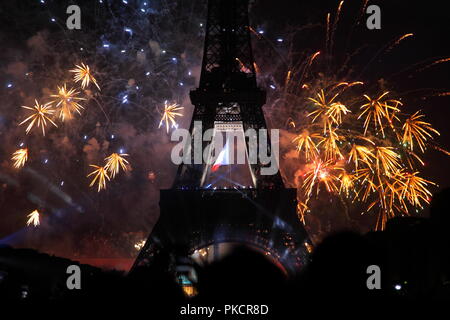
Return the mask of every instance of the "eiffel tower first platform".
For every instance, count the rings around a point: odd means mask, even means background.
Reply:
[[[202,264],[217,260],[235,245],[245,245],[266,255],[289,275],[295,274],[308,260],[308,251],[311,245],[307,234],[297,215],[296,189],[285,189],[280,173],[265,176],[261,171],[265,166],[258,159],[257,163],[247,161],[241,164],[220,166],[216,171],[210,164],[180,164],[172,189],[160,190],[160,216],[149,237],[139,254],[132,269],[146,265],[166,263],[168,269],[177,272],[188,259]],[[266,92],[257,87],[255,67],[250,38],[248,14],[249,0],[209,0],[203,60],[199,88],[190,93],[191,102],[195,106],[190,131],[192,136],[197,128],[194,123],[201,123],[202,133],[212,128],[217,136],[232,131],[243,133],[246,129],[267,129],[262,108],[266,100]],[[244,138],[244,146],[248,151],[249,141]],[[193,148],[194,138],[187,143]],[[208,142],[202,142],[203,151]],[[271,152],[270,145],[266,151]]]

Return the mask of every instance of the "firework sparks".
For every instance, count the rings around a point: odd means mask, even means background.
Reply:
[[[386,51],[386,52],[390,52],[393,48],[400,44],[400,42],[401,42],[406,39],[415,35],[412,33],[408,33],[402,36],[393,43]]]
[[[366,135],[369,126],[372,120],[375,130],[381,130],[384,138],[384,130],[383,119],[386,119],[389,123],[393,122],[389,112],[396,112],[401,111],[396,107],[402,103],[397,100],[384,100],[383,98],[389,94],[389,92],[385,92],[377,98],[373,99],[367,95],[363,95],[369,102],[361,106],[360,109],[363,111],[359,114],[358,119],[365,115],[364,128],[364,135]],[[396,106],[391,105],[391,103],[395,103]]]
[[[364,191],[362,195],[362,201],[366,201],[371,194],[377,191],[377,186],[375,178],[374,171],[371,167],[366,167],[368,168],[359,169],[356,171],[355,180],[356,180],[360,181],[362,186],[358,192],[356,194],[355,199],[359,197],[361,191]]]
[[[58,93],[50,96],[58,99],[51,103],[56,103],[56,108],[60,107],[59,112],[59,116],[62,121],[72,118],[72,112],[76,112],[81,115],[81,110],[83,108],[77,101],[87,100],[76,95],[80,94],[74,89],[67,90],[65,83],[64,85],[58,88]]]
[[[413,151],[414,147],[414,140],[416,141],[421,151],[424,152],[426,142],[428,138],[432,138],[432,133],[440,135],[438,131],[431,127],[431,124],[420,120],[425,116],[421,114],[419,110],[406,120],[402,128],[404,133],[402,141],[409,146],[410,150]]]
[[[353,161],[354,164],[356,169],[358,169],[359,162],[363,162],[368,165],[372,164],[372,159],[375,158],[375,157],[371,150],[365,146],[364,146],[353,144],[351,149],[349,152],[348,162]]]
[[[26,130],[27,135],[36,124],[37,127],[41,127],[43,135],[45,136],[45,129],[49,121],[52,124],[57,127],[56,123],[49,117],[54,114],[54,109],[52,109],[52,104],[48,103],[41,105],[36,99],[34,107],[23,106],[21,107],[33,111],[33,114],[28,117],[23,121],[19,125],[29,122],[28,126]]]
[[[315,110],[307,115],[311,121],[302,127],[302,131],[292,141],[306,162],[313,161],[305,164],[305,172],[301,177],[302,181],[300,190],[298,211],[300,219],[304,222],[305,214],[310,211],[309,204],[313,193],[317,198],[323,185],[327,192],[340,198],[345,206],[344,198],[351,202],[358,201],[368,204],[364,212],[368,212],[377,208],[378,212],[376,228],[383,229],[387,221],[400,213],[408,216],[410,207],[421,208],[424,203],[429,203],[431,192],[427,189],[433,183],[405,170],[407,163],[412,171],[415,166],[411,160],[415,159],[423,166],[423,162],[413,151],[413,144],[419,145],[423,153],[428,139],[432,139],[432,134],[439,134],[429,123],[422,121],[423,116],[418,112],[403,120],[404,115],[399,113],[400,101],[387,99],[388,91],[373,99],[366,95],[362,96],[369,102],[360,107],[360,113],[356,115],[343,103],[336,101],[338,95],[348,88],[361,82],[347,82],[343,81],[329,87],[331,91],[345,88],[328,99],[324,89],[317,89],[317,98],[307,98],[314,103]],[[325,125],[322,131],[314,122],[320,117]],[[358,120],[363,122],[362,129],[354,129]],[[368,128],[372,122],[375,131],[368,134]],[[375,137],[379,131],[383,134],[383,139]],[[353,101],[360,101],[357,96]],[[295,123],[290,117],[288,121]],[[398,133],[402,129],[403,136]]]
[[[411,204],[418,207],[423,208],[423,203],[429,203],[431,199],[431,192],[427,188],[428,185],[435,185],[435,183],[425,179],[418,176],[419,172],[415,172],[411,173],[402,171],[403,172],[399,172],[397,181],[401,184],[400,193],[401,198],[405,197]]]
[[[329,12],[326,17],[326,28],[325,43],[325,47],[327,51],[328,51],[330,35],[330,19],[331,15]]]
[[[129,156],[128,154],[120,153],[112,153],[111,155],[106,158],[105,157],[106,164],[104,168],[106,169],[112,179],[113,178],[118,174],[120,168],[121,168],[125,171],[127,171],[127,164],[129,164],[129,162],[123,157]]]
[[[305,215],[309,209],[307,204],[306,202],[298,201],[297,207],[297,211],[299,214],[300,220],[301,220],[304,225],[305,223]]]
[[[404,113],[402,99],[389,94],[387,77],[379,77],[376,93],[361,92],[366,84],[372,91],[374,79],[353,79],[354,74],[361,78],[368,66],[382,54],[387,53],[405,42],[413,39],[414,34],[408,33],[398,36],[378,50],[360,72],[355,72],[354,58],[362,53],[364,46],[345,56],[333,55],[335,37],[341,16],[345,7],[344,2],[340,0],[336,13],[326,15],[324,48],[314,53],[309,50],[302,52],[302,65],[297,60],[297,54],[288,54],[280,65],[280,76],[284,75],[284,81],[280,78],[279,96],[273,99],[273,105],[278,106],[281,101],[288,106],[287,120],[274,112],[272,120],[284,123],[288,130],[296,134],[291,142],[298,153],[298,169],[292,177],[298,187],[298,204],[297,209],[300,219],[305,222],[305,213],[314,211],[315,202],[323,195],[339,198],[343,211],[349,212],[350,205],[357,202],[364,207],[363,212],[378,212],[376,228],[384,228],[387,221],[392,217],[406,215],[429,201],[431,193],[428,189],[433,183],[417,176],[417,167],[425,165],[416,149],[424,152],[428,146],[448,154],[450,153],[431,141],[439,132],[423,119],[423,115],[419,113],[411,115]],[[429,61],[423,70],[438,64],[450,62],[450,58],[444,58],[434,61]],[[355,26],[361,22],[369,1],[364,0]],[[434,93],[441,96],[450,95],[445,88]],[[346,52],[351,42],[350,37],[345,46]],[[317,59],[320,53],[324,51],[324,59]],[[415,66],[424,66],[420,63]]]
[[[397,171],[401,167],[399,158],[401,157],[394,151],[392,147],[376,147],[375,150],[376,161],[375,162],[377,171],[382,173],[387,176],[389,176]]]
[[[26,148],[22,148],[24,149],[19,149],[13,153],[11,160],[15,161],[13,166],[18,169],[23,167],[28,159],[28,149]]]
[[[339,5],[337,9],[335,18],[331,32],[331,36],[330,40],[331,40],[330,50],[333,50],[334,44],[334,35],[337,29],[338,24],[339,22],[340,16],[344,2],[345,1],[340,1]]]
[[[332,103],[326,112],[326,115],[331,118],[332,122],[338,125],[342,124],[342,116],[347,114],[347,113],[351,112],[346,106],[340,103]]]
[[[321,52],[319,51],[316,52],[312,55],[310,60],[309,65],[311,65],[315,59],[319,56]]]
[[[324,125],[324,134],[328,128],[329,129],[332,123],[340,124],[340,121],[342,121],[342,113],[346,114],[350,111],[344,105],[339,102],[334,101],[339,95],[339,93],[336,94],[328,101],[323,89],[322,88],[318,94],[317,92],[317,99],[309,98],[309,100],[313,102],[316,110],[308,114],[308,117],[313,116],[312,121],[313,123],[318,117],[322,116]]]
[[[26,226],[34,225],[32,226],[36,227],[40,225],[40,213],[37,211],[39,210],[35,210],[28,215],[27,216],[28,219],[26,224],[28,225]]]
[[[110,181],[110,178],[105,167],[103,167],[95,165],[91,165],[89,166],[95,168],[95,170],[88,174],[87,177],[89,177],[93,175],[94,177],[89,186],[92,187],[97,181],[98,187],[97,189],[99,193],[102,189],[106,189],[106,180]]]
[[[344,138],[343,136],[339,136],[336,132],[336,129],[330,129],[326,136],[324,136],[320,142],[319,141],[318,146],[322,145],[325,152],[324,155],[325,160],[342,159],[344,158],[338,145],[338,142],[341,142]]]
[[[163,115],[158,127],[159,129],[164,123],[168,134],[169,130],[171,124],[172,127],[177,127],[176,116],[184,116],[180,113],[176,111],[178,111],[184,109],[184,107],[180,107],[177,103],[169,104],[168,105],[167,100],[165,103]]]
[[[345,194],[348,198],[350,190],[354,187],[355,176],[351,174],[348,174],[344,169],[343,171],[339,177],[340,184],[339,193],[345,193]]]
[[[290,69],[287,73],[285,81],[285,86],[286,86],[288,85],[291,78],[292,72]]]
[[[438,64],[444,63],[446,62],[450,62],[450,58],[443,58],[445,59],[440,59],[433,62],[434,63],[429,64],[421,69],[417,71],[419,71],[419,72],[434,66]]]
[[[339,190],[336,184],[339,180],[337,176],[333,173],[341,168],[335,165],[332,161],[328,161],[324,162],[320,160],[317,160],[313,162],[312,166],[305,174],[303,186],[307,193],[307,199],[311,196],[314,188],[316,185],[316,195],[320,194],[320,183],[324,184],[328,192],[334,192]]]
[[[96,79],[93,76],[91,72],[90,67],[82,62],[81,65],[75,65],[76,68],[75,68],[69,71],[74,73],[74,81],[77,82],[81,81],[81,88],[84,89],[88,87],[90,83],[90,82],[94,83],[96,87],[100,90],[100,88],[98,84]]]
[[[297,143],[297,150],[299,153],[303,151],[307,160],[314,159],[318,154],[318,150],[316,145],[313,139],[320,139],[321,137],[319,134],[315,133],[310,134],[309,131],[305,130],[303,132],[293,139],[293,143]]]

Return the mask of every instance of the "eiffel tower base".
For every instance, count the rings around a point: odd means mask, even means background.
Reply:
[[[307,262],[309,241],[306,233],[297,216],[296,209],[296,189],[235,189],[207,190],[203,189],[191,190],[174,189],[160,190],[160,217],[144,247],[139,254],[134,267],[149,265],[155,262],[162,253],[170,255],[170,259],[163,259],[170,265],[164,266],[168,269],[174,269],[178,261],[182,261],[200,249],[219,243],[235,243],[244,244],[270,256],[287,274],[295,274]]]

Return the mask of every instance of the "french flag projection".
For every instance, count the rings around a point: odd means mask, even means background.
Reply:
[[[219,154],[215,162],[212,167],[212,172],[216,172],[221,166],[226,165],[230,165],[230,157],[229,144],[228,139],[224,147]]]

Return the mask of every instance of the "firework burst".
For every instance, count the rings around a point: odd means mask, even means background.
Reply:
[[[318,144],[318,146],[322,146],[323,148],[324,154],[324,158],[327,162],[327,160],[340,159],[344,159],[339,146],[337,145],[344,140],[344,137],[337,134],[337,130],[335,129],[330,129],[327,133],[321,140]]]
[[[94,84],[100,91],[100,88],[97,82],[97,81],[92,74],[91,71],[90,67],[82,62],[81,65],[75,65],[75,68],[69,71],[74,73],[74,81],[76,82],[80,82],[81,80],[81,88],[84,89],[88,87],[89,87],[90,82],[94,83]]]
[[[178,111],[184,109],[184,107],[180,107],[177,103],[169,104],[168,105],[167,100],[165,103],[163,115],[159,124],[158,128],[160,128],[165,123],[167,134],[169,131],[170,126],[175,127],[177,127],[177,123],[175,119],[178,116],[184,116],[180,113],[176,111]]]
[[[59,116],[62,121],[66,119],[71,119],[74,112],[76,112],[81,115],[81,111],[83,108],[78,102],[86,99],[76,96],[80,93],[74,90],[73,88],[67,91],[66,84],[58,88],[58,93],[50,96],[58,99],[51,103],[56,103],[55,107],[59,109]]]
[[[384,138],[385,135],[384,130],[385,125],[383,119],[387,120],[390,125],[392,122],[392,118],[391,113],[401,111],[397,108],[402,103],[397,100],[387,100],[383,99],[389,94],[389,92],[385,92],[377,98],[373,99],[367,95],[363,95],[369,102],[360,106],[361,112],[358,117],[358,119],[365,116],[364,127],[364,135],[366,135],[368,129],[371,122],[373,122],[374,127],[375,131],[380,130]]]
[[[324,134],[332,123],[340,124],[342,121],[342,113],[346,114],[347,112],[351,112],[344,105],[339,102],[335,102],[335,100],[340,94],[335,94],[331,99],[327,99],[323,89],[322,88],[318,94],[317,92],[317,98],[309,98],[309,100],[313,102],[316,110],[308,114],[309,117],[313,117],[311,122],[315,122],[316,118],[322,117],[324,126]]]
[[[21,107],[34,112],[19,124],[20,125],[24,124],[28,122],[28,126],[26,129],[26,133],[28,134],[34,126],[41,127],[43,136],[45,136],[45,129],[48,123],[48,122],[57,127],[56,123],[49,117],[54,114],[54,110],[51,103],[41,104],[35,99],[35,104],[33,107],[23,106]]]
[[[37,211],[39,210],[35,210],[28,215],[27,216],[28,219],[26,224],[28,225],[26,226],[34,225],[32,226],[36,227],[40,225],[40,213]]]
[[[95,170],[88,174],[87,177],[94,176],[89,186],[92,187],[97,181],[97,189],[99,193],[102,189],[106,189],[106,180],[110,180],[107,170],[103,167],[95,165],[91,165],[89,166],[95,168]]]
[[[318,78],[306,79],[311,63],[305,63],[305,67],[293,71],[289,65],[289,81],[285,81],[285,100],[293,102],[298,108],[298,101],[306,101],[300,113],[294,108],[292,114],[288,114],[288,122],[302,124],[298,126],[290,126],[290,130],[296,131],[296,137],[292,140],[299,155],[299,159],[303,166],[299,171],[304,174],[299,175],[298,212],[302,220],[313,204],[312,197],[318,198],[322,192],[339,198],[346,211],[348,206],[356,201],[364,204],[364,212],[377,212],[376,229],[383,229],[389,219],[398,215],[408,215],[412,208],[422,208],[424,203],[428,203],[431,194],[428,188],[434,183],[418,176],[416,166],[425,165],[413,148],[418,146],[422,154],[432,137],[440,134],[427,122],[423,121],[423,116],[420,112],[410,115],[400,112],[401,98],[395,99],[383,87],[381,93],[369,94],[362,92],[355,95],[353,87],[364,89],[362,81],[335,81],[337,75],[320,73]],[[329,38],[331,31],[329,15],[327,17],[327,42],[331,42]],[[295,113],[305,120],[304,112],[308,110],[306,121],[297,119]],[[399,39],[395,45],[412,35],[408,34]],[[294,84],[293,79],[300,79],[300,83]]]
[[[424,203],[429,203],[431,193],[427,188],[434,183],[421,178],[416,171],[406,171],[407,163],[411,170],[416,166],[411,159],[416,159],[423,166],[423,162],[413,151],[413,144],[417,144],[423,153],[428,139],[433,139],[433,134],[439,134],[429,123],[422,121],[423,115],[416,113],[405,117],[399,113],[400,100],[387,99],[388,92],[384,92],[374,99],[364,94],[360,98],[349,95],[355,107],[361,106],[357,101],[368,100],[360,108],[360,114],[352,112],[345,102],[336,102],[337,94],[328,99],[323,87],[316,90],[316,98],[307,98],[314,103],[314,111],[308,114],[310,120],[299,127],[291,126],[293,130],[300,130],[292,141],[296,146],[297,151],[305,163],[304,174],[301,176],[298,213],[303,222],[305,213],[310,211],[309,205],[313,196],[318,197],[322,189],[329,194],[339,197],[342,203],[358,201],[367,204],[364,212],[377,211],[376,229],[383,229],[389,219],[398,215],[409,215],[409,208],[422,208]],[[341,87],[350,88],[348,81],[329,86],[335,89]],[[323,129],[315,123],[320,116],[326,125]],[[403,136],[399,134],[403,129]],[[295,122],[290,118],[289,122]],[[357,125],[362,122],[362,126]]]
[[[340,180],[336,174],[336,171],[339,171],[341,168],[329,160],[327,161],[315,160],[312,165],[307,171],[304,176],[303,188],[306,192],[308,200],[312,194],[315,187],[316,189],[316,195],[319,195],[320,191],[320,185],[323,184],[328,192],[335,192],[339,189],[336,183]]]
[[[375,168],[378,173],[383,175],[390,176],[395,173],[399,170],[401,166],[400,159],[400,155],[394,151],[392,147],[375,147]]]
[[[421,151],[424,152],[426,142],[428,138],[432,138],[432,133],[439,135],[441,134],[432,127],[430,123],[425,122],[421,120],[425,115],[420,114],[420,111],[417,111],[406,120],[402,128],[403,130],[403,137],[402,142],[408,145],[412,152],[414,148],[414,141],[417,143]]]
[[[14,162],[13,166],[18,169],[23,167],[28,159],[28,149],[26,148],[21,148],[23,149],[19,149],[13,153],[11,160],[15,161]]]
[[[423,203],[429,203],[431,199],[431,193],[428,189],[428,185],[434,185],[436,184],[419,176],[418,177],[419,172],[414,172],[400,171],[397,176],[397,181],[400,187],[398,189],[400,198],[405,197],[409,202],[418,207],[423,208]]]
[[[352,161],[354,164],[356,170],[358,169],[358,165],[362,162],[365,164],[370,165],[375,157],[373,153],[368,147],[360,145],[353,144],[352,147],[349,152],[348,157],[348,162]]]
[[[315,159],[318,154],[318,149],[314,140],[317,140],[321,138],[321,135],[316,133],[310,134],[308,130],[304,130],[301,134],[298,135],[291,141],[297,144],[297,150],[299,153],[304,152],[304,154],[306,158],[306,160]]]
[[[107,172],[108,172],[110,177],[113,178],[118,174],[120,168],[121,168],[125,171],[127,171],[127,165],[130,163],[123,157],[129,156],[128,154],[120,153],[112,153],[111,155],[106,158],[105,157],[106,164],[104,167]]]
[[[350,190],[354,187],[355,175],[350,174],[348,173],[344,170],[342,170],[342,172],[338,177],[340,182],[339,193],[342,193],[349,197]]]

